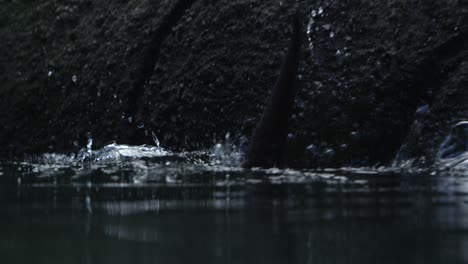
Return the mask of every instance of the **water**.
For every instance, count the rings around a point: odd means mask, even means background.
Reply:
[[[93,151],[91,143],[80,155],[49,154],[23,162],[5,162],[0,168],[0,249],[2,263],[260,263],[468,263],[468,175],[464,169],[378,168],[350,168],[313,170],[263,169],[244,170],[234,165],[240,159],[234,149],[221,144],[206,152],[174,153],[155,146],[131,146],[111,144],[102,149]]]

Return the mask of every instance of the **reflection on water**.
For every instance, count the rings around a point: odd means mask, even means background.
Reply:
[[[119,158],[118,162],[101,162],[79,163],[65,159],[22,163],[5,163],[0,168],[0,251],[3,263],[273,263],[468,263],[468,174],[463,171],[414,169],[405,171],[393,168],[301,170],[258,169],[248,170],[224,166],[217,155],[211,164],[199,153],[193,156],[188,155],[147,157],[132,159]]]

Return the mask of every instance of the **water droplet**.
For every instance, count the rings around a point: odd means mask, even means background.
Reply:
[[[316,155],[318,151],[318,148],[313,144],[312,144],[306,147],[306,153],[310,154],[311,155]]]
[[[424,106],[418,108],[416,111],[415,115],[416,119],[420,119],[430,114],[430,109],[428,105],[424,105]]]
[[[323,27],[322,28],[326,30],[330,30],[331,28],[331,24],[325,24],[321,26]]]
[[[113,96],[115,100],[117,97],[117,96],[114,92]]]
[[[315,21],[312,17],[309,21],[308,25],[307,26],[307,34],[309,35],[311,34],[313,30],[313,26],[315,22]],[[311,41],[310,39],[310,35],[309,37],[309,41]]]
[[[331,148],[327,148],[324,152],[324,154],[323,152],[324,157],[329,158],[333,157],[335,153],[335,151]]]
[[[127,119],[128,122],[131,123],[133,122],[133,117],[131,116],[130,115]]]
[[[340,51],[339,48],[336,52],[337,57],[338,56],[342,55],[341,49]]]
[[[220,152],[221,150],[222,152],[222,145],[221,143],[217,143],[214,148],[214,154],[219,154]]]
[[[77,81],[77,76],[75,75],[72,76],[72,80],[75,84]]]
[[[53,75],[53,71],[48,71],[48,77],[51,77]]]
[[[306,150],[309,152],[314,152],[318,149],[317,148],[314,144],[309,144],[311,145],[307,146]]]
[[[319,7],[318,11],[318,15],[322,15],[324,11],[325,10],[321,7]]]
[[[318,16],[317,15],[317,11],[316,10],[312,10],[311,12],[311,16],[314,17]]]
[[[331,37],[329,38],[334,38],[335,34],[333,31],[331,32],[330,32],[329,36]]]

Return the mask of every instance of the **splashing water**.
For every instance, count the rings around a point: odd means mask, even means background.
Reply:
[[[153,141],[158,149],[159,147],[160,149],[160,142],[155,133],[154,132],[150,132],[152,133],[152,137]]]
[[[440,158],[440,169],[414,167],[411,161],[395,163],[393,167],[365,168],[318,169],[265,169],[255,168],[248,170],[240,168],[242,153],[239,147],[232,143],[230,133],[226,134],[223,140],[215,144],[211,149],[191,152],[175,152],[163,148],[155,133],[151,132],[155,145],[142,145],[136,146],[113,143],[107,145],[102,148],[93,150],[93,139],[91,133],[86,134],[88,138],[86,146],[76,154],[67,155],[54,153],[47,153],[33,159],[15,164],[23,174],[17,181],[25,184],[24,175],[30,175],[32,182],[42,179],[56,179],[49,184],[56,184],[57,179],[68,179],[72,182],[99,175],[106,184],[118,183],[131,184],[146,184],[156,182],[163,182],[167,184],[184,184],[204,175],[210,175],[214,177],[214,184],[219,185],[254,184],[268,182],[272,184],[319,182],[323,181],[329,184],[361,184],[369,182],[373,178],[379,178],[397,175],[408,174],[414,175],[436,173],[465,175],[468,167],[468,152],[456,156],[448,155],[449,150],[461,150],[460,146],[454,146],[455,142],[463,142],[459,139],[465,123],[458,123],[442,145],[439,153],[440,157],[451,157],[449,158]],[[313,152],[313,146],[309,146],[308,151]]]
[[[444,141],[441,145],[437,154],[437,158],[440,166],[447,168],[456,169],[468,169],[468,121],[463,121],[453,125],[449,133]]]

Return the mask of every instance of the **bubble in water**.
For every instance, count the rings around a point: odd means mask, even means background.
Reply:
[[[329,36],[331,37],[329,38],[334,38],[335,34],[333,31],[331,32],[330,32]]]
[[[75,84],[77,81],[77,76],[75,75],[72,76],[72,80]]]
[[[324,11],[325,10],[321,7],[319,7],[318,11],[318,15],[322,15]]]
[[[318,16],[317,15],[317,11],[316,10],[312,10],[311,12],[311,16],[314,17]]]
[[[53,71],[48,71],[48,77],[51,77],[53,75]]]
[[[143,122],[139,123],[137,126],[137,128],[140,129],[144,128],[144,126],[145,126]]]
[[[128,122],[131,123],[133,122],[133,117],[131,116],[130,115],[127,119]]]

